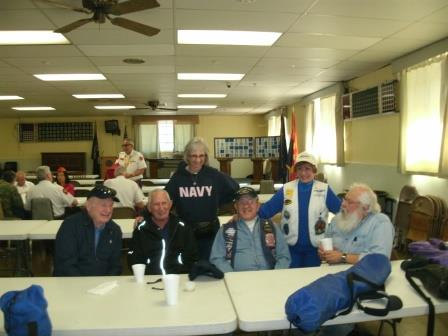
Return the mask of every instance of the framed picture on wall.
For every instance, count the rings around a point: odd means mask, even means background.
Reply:
[[[279,158],[280,140],[280,136],[266,136],[264,137],[255,137],[255,148],[254,157],[257,158],[269,159],[272,158]]]
[[[227,158],[252,158],[254,149],[252,137],[228,137],[224,138],[214,138],[214,150],[216,159]]]

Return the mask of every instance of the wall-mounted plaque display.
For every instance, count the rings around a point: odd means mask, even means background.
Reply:
[[[215,159],[226,158],[252,158],[254,151],[254,141],[252,137],[229,137],[225,138],[214,138]]]
[[[280,140],[280,136],[269,136],[265,137],[255,137],[255,153],[254,157],[257,158],[265,158],[263,159],[278,158],[279,156]]]

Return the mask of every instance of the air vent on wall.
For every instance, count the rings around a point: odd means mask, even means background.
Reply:
[[[377,86],[343,95],[342,98],[342,111],[344,119],[356,118],[381,114],[391,112],[398,112],[397,103],[397,88],[396,81],[389,81],[381,84]]]

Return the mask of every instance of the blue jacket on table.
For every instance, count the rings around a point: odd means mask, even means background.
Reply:
[[[107,276],[120,275],[122,270],[121,263],[121,259],[122,235],[121,228],[112,220],[106,223],[104,228],[100,235],[97,247],[95,250],[95,235],[94,224],[85,210],[66,218],[61,225],[56,236],[55,247],[54,276]]]

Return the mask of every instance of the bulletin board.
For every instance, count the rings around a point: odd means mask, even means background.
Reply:
[[[263,159],[278,158],[279,156],[280,140],[280,136],[269,136],[265,137],[255,137],[255,153],[254,157],[257,158],[265,158]]]
[[[225,158],[252,158],[254,151],[254,141],[252,137],[229,137],[225,138],[214,138],[214,145],[215,157],[216,159]]]

